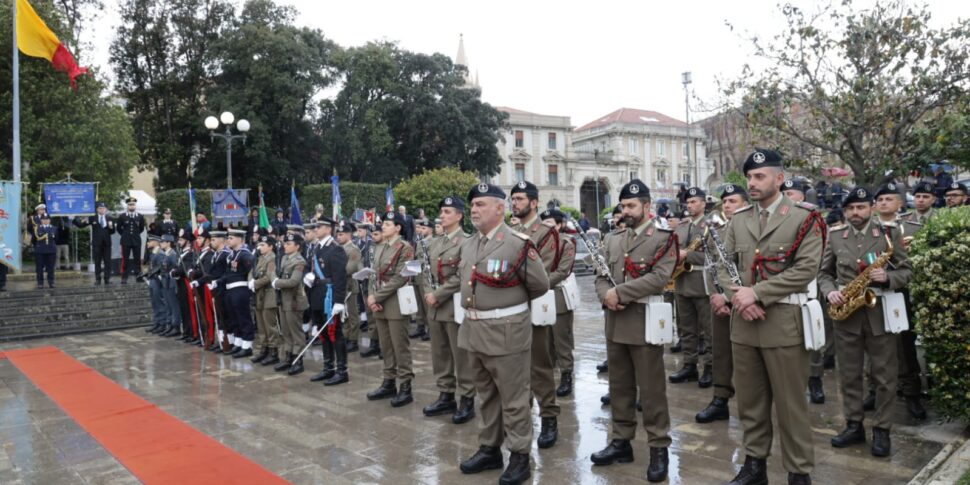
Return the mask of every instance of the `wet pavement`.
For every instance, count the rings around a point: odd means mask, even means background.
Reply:
[[[236,360],[133,330],[1,344],[2,350],[53,345],[169,413],[292,482],[302,484],[398,483],[403,484],[497,483],[500,471],[462,476],[457,464],[477,449],[477,421],[453,426],[448,415],[427,419],[420,409],[438,397],[431,368],[429,342],[413,340],[415,404],[392,409],[387,400],[368,402],[364,395],[381,383],[381,363],[375,358],[350,357],[351,383],[329,388],[308,381],[322,366],[322,352],[315,346],[303,375],[291,378],[242,359]],[[135,484],[138,480],[14,367],[8,360],[0,360],[0,484]],[[579,278],[585,302],[576,316],[576,388],[573,395],[560,399],[559,441],[552,449],[532,451],[532,483],[568,484],[644,483],[649,452],[641,429],[634,446],[636,462],[594,468],[588,456],[606,445],[610,419],[609,406],[601,406],[599,397],[607,391],[606,374],[598,375],[595,366],[605,359],[602,314],[592,296],[592,278]],[[905,483],[964,428],[960,424],[914,423],[906,414],[902,401],[897,402],[897,424],[893,430],[893,454],[887,459],[872,458],[866,445],[836,451],[828,442],[843,426],[834,371],[825,371],[826,404],[810,405],[815,441],[816,468],[812,478],[818,484]],[[667,386],[673,439],[669,483],[700,484],[729,482],[745,458],[739,447],[741,432],[733,399],[731,421],[701,425],[693,416],[711,400],[712,392],[691,383]],[[785,483],[777,439],[768,465],[772,483]],[[667,373],[680,368],[680,354],[666,354]],[[535,437],[540,422],[535,409]]]

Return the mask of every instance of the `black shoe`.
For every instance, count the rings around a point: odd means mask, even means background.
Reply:
[[[824,404],[825,400],[825,396],[822,384],[822,381],[820,377],[810,377],[808,383],[810,402],[814,404]]]
[[[355,341],[348,341],[346,345],[346,350],[348,353],[353,352],[357,352],[359,349],[358,343]]]
[[[530,478],[530,459],[529,454],[512,452],[510,454],[508,466],[500,477],[499,485],[517,485],[521,484]]]
[[[457,409],[457,404],[454,397],[454,393],[448,392],[441,392],[438,399],[431,404],[423,408],[424,415],[430,417],[450,413],[454,414]]]
[[[400,386],[397,395],[392,398],[390,402],[392,407],[401,407],[414,401],[413,400],[411,385],[410,381],[405,381]]]
[[[422,332],[422,328],[421,326],[417,326],[414,331],[409,332],[408,337],[411,339],[415,339],[421,336]]]
[[[487,470],[504,468],[504,464],[501,451],[498,447],[491,447],[482,445],[476,453],[460,464],[460,470],[465,474],[475,474]]]
[[[367,350],[359,352],[362,358],[366,358],[378,355],[380,354],[380,350],[379,346],[371,345]]]
[[[127,281],[126,279],[122,279],[121,281],[121,285],[127,285]]]
[[[668,472],[669,457],[667,448],[650,447],[650,461],[647,470],[647,478],[649,482],[659,482],[663,481],[667,478]]]
[[[270,349],[270,352],[266,359],[259,363],[263,366],[275,365],[280,363],[280,360],[277,349]]]
[[[269,358],[271,351],[268,347],[263,347],[263,348],[258,356],[252,358],[251,361],[255,364],[261,364],[265,360]]]
[[[155,324],[149,328],[145,329],[145,332],[148,333],[154,334],[158,332],[163,327],[157,324]]]
[[[189,342],[193,339],[191,335],[191,333],[184,333],[181,338],[177,339],[183,342]]]
[[[346,372],[337,372],[333,377],[323,382],[323,386],[331,386],[349,382],[349,374]]]
[[[246,349],[241,349],[238,351],[232,354],[231,355],[232,358],[237,359],[242,358],[249,357],[253,355],[252,349],[250,348],[244,348]]]
[[[866,441],[866,437],[864,429],[861,422],[857,421],[848,421],[844,430],[838,435],[831,439],[831,446],[838,448],[843,448],[851,445],[865,443]]]
[[[186,343],[190,345],[200,345],[201,343],[201,339],[197,337],[196,337],[186,341]]]
[[[541,419],[541,424],[540,433],[537,442],[538,449],[545,449],[554,446],[558,438],[558,434],[557,417],[545,417]]]
[[[397,393],[396,387],[394,379],[384,379],[380,387],[377,389],[367,394],[367,400],[376,400],[388,398],[396,395]]]
[[[279,372],[288,370],[291,366],[294,356],[291,352],[287,352],[285,359],[283,359],[278,363],[274,367],[274,371]]]
[[[673,353],[678,353],[682,351],[682,346],[679,340],[677,343],[670,346],[670,352]]]
[[[766,459],[762,459],[746,456],[745,462],[738,473],[728,485],[768,485],[768,479],[766,469]]]
[[[303,357],[300,357],[293,362],[287,371],[288,376],[294,376],[300,374],[304,372]]]
[[[722,397],[714,397],[710,404],[704,409],[695,415],[695,421],[699,423],[708,423],[719,420],[728,420],[730,416],[728,404],[728,400]]]
[[[603,466],[613,464],[614,462],[623,463],[634,462],[634,456],[632,447],[629,440],[614,439],[606,448],[592,454],[590,458],[594,464]]]
[[[563,371],[561,374],[560,384],[556,391],[556,395],[559,397],[563,397],[567,396],[571,394],[573,389],[573,379],[571,371]]]
[[[698,380],[699,377],[696,364],[684,364],[682,369],[670,375],[668,379],[670,383],[681,383]]]
[[[835,367],[835,356],[831,355],[824,358],[823,367],[823,369],[834,369]]]
[[[873,443],[871,449],[871,455],[878,457],[886,457],[890,455],[891,449],[891,444],[889,430],[885,428],[873,427]]]
[[[429,333],[427,332],[426,328],[422,328],[422,332],[419,337],[421,341],[429,341],[431,337]]]
[[[469,421],[475,417],[474,398],[472,397],[461,397],[459,406],[456,412],[453,414],[452,419],[453,424],[463,424]]]
[[[642,412],[643,410],[641,401],[638,399],[636,403],[636,408],[638,412]]]
[[[221,352],[221,345],[222,344],[217,341],[215,341],[209,346],[207,350],[214,352]]]
[[[336,374],[335,370],[326,368],[321,371],[312,377],[311,377],[310,381],[313,382],[325,381],[331,379]]]
[[[790,472],[788,474],[788,485],[811,485],[811,479],[809,474],[802,474]]]
[[[160,336],[165,337],[169,337],[169,338],[180,334],[180,332],[177,328],[173,326],[168,326],[165,331],[161,333],[159,333]]]
[[[600,400],[603,405],[610,405],[611,403],[611,397],[609,393],[602,395],[600,399]]]
[[[927,419],[927,413],[925,409],[922,404],[919,396],[910,396],[905,398],[906,402],[906,406],[909,413],[913,418],[921,421]]]
[[[708,388],[713,385],[712,366],[710,365],[705,365],[701,376],[698,381],[698,386],[701,388]]]
[[[596,367],[598,373],[603,373],[608,372],[608,362],[609,361],[605,360],[601,363],[603,364],[598,364]]]
[[[875,392],[870,392],[864,400],[863,403],[863,409],[866,411],[871,411],[875,409]]]

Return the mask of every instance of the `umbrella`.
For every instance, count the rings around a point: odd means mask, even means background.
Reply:
[[[821,170],[822,174],[829,177],[842,177],[851,175],[851,172],[849,170],[839,167],[826,167]]]

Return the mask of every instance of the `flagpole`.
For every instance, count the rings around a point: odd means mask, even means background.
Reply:
[[[12,31],[13,35],[12,50],[13,96],[13,143],[12,147],[13,151],[13,178],[14,182],[21,182],[21,161],[20,138],[20,114],[19,79],[19,55],[17,35],[17,0],[12,0]]]

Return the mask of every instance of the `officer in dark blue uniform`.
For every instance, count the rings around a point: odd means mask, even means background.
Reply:
[[[116,230],[121,237],[122,259],[121,274],[122,284],[127,284],[127,279],[129,274],[139,275],[141,271],[142,247],[141,233],[145,230],[145,221],[144,216],[135,211],[137,199],[130,197],[126,200],[127,211],[117,217]]]
[[[50,215],[45,212],[40,219],[40,224],[34,227],[34,234],[33,234],[36,265],[36,270],[37,288],[42,290],[44,281],[44,274],[46,270],[47,281],[50,288],[54,288],[54,273],[57,247],[56,243],[57,231],[57,227],[51,225],[51,220]]]
[[[177,279],[174,275],[178,267],[179,257],[173,246],[176,238],[170,234],[165,234],[160,237],[160,246],[161,270],[157,277],[160,281],[164,303],[168,317],[168,325],[165,333],[160,335],[167,337],[181,336],[182,319],[178,300]]]
[[[248,287],[248,277],[255,263],[255,258],[245,244],[246,231],[242,229],[229,229],[228,245],[232,252],[227,261],[228,267],[221,280],[226,290],[224,298],[224,303],[231,343],[237,348],[231,354],[233,358],[240,358],[252,356],[252,346],[255,335],[255,329],[251,311],[251,299],[252,293]]]
[[[214,314],[216,322],[216,337],[208,350],[216,352],[229,352],[231,343],[226,344],[227,314],[224,298],[225,294],[225,286],[220,284],[228,268],[228,262],[231,252],[226,246],[226,232],[221,229],[209,232],[211,239],[211,247],[215,254],[211,260],[211,266],[206,269],[203,263],[204,275],[198,280],[200,284],[206,284],[213,296],[214,304]]]

